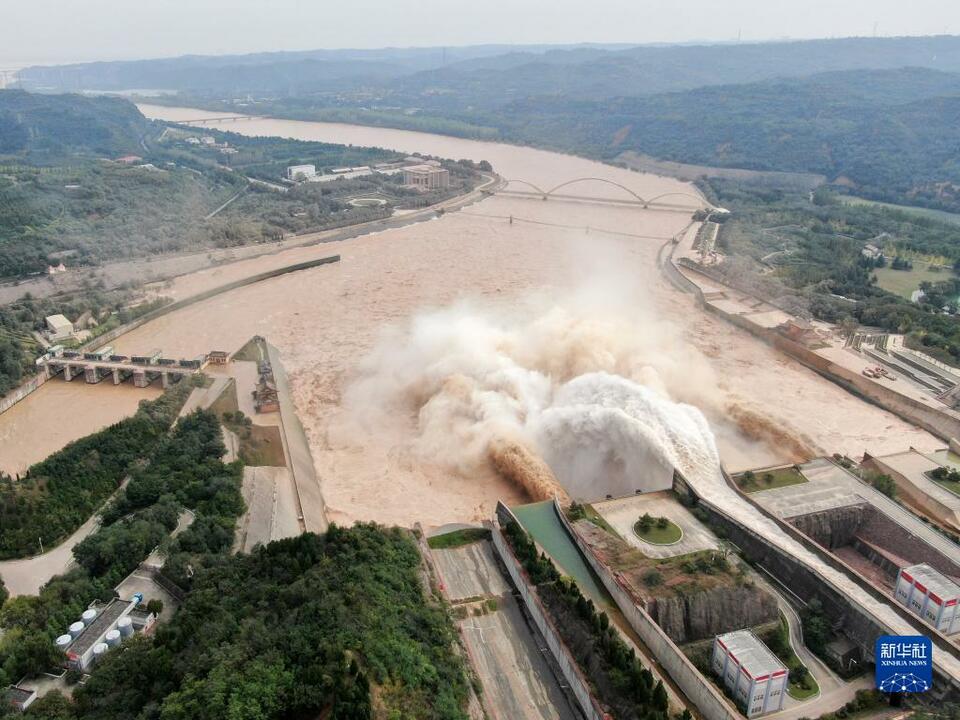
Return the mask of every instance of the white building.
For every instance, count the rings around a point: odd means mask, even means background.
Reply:
[[[424,191],[436,189],[444,189],[450,187],[450,178],[448,170],[432,165],[423,164],[414,166],[403,168],[403,184],[409,186],[415,187]]]
[[[958,613],[958,600],[960,600],[960,586],[927,564],[919,564],[900,569],[894,591],[894,598],[901,604],[943,633],[948,635],[960,632],[960,613]]]
[[[784,664],[749,630],[739,630],[715,637],[712,658],[712,667],[715,673],[723,679],[724,684],[749,718],[782,709],[788,683],[788,671]]]
[[[48,338],[53,342],[67,339],[73,336],[74,329],[73,324],[62,314],[47,316],[45,320],[48,330]]]
[[[297,165],[288,167],[286,172],[288,180],[297,181],[306,180],[315,176],[316,176],[316,169],[314,165],[310,164],[306,164],[302,165]]]
[[[104,650],[101,646],[114,647],[136,632],[150,632],[156,620],[156,616],[138,607],[143,598],[139,593],[128,601],[115,598],[105,605],[96,606],[85,611],[80,621],[71,625],[70,632],[57,638],[57,646],[65,653],[69,667],[86,672],[91,668],[97,655],[101,654]]]
[[[216,145],[215,137],[206,135],[200,138],[200,142],[205,145]]]

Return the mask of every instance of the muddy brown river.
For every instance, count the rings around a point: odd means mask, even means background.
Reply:
[[[214,349],[234,350],[253,334],[264,335],[283,352],[298,412],[306,428],[331,520],[434,525],[489,517],[497,500],[520,501],[520,492],[482,463],[431,459],[417,434],[417,406],[377,407],[376,420],[344,402],[344,393],[369,369],[371,353],[382,365],[394,342],[399,350],[419,317],[454,306],[508,329],[513,338],[547,309],[560,309],[577,320],[561,341],[564,361],[579,363],[577,370],[618,370],[626,362],[632,376],[647,377],[673,399],[699,407],[710,421],[726,465],[736,469],[799,459],[775,439],[783,431],[816,452],[885,453],[912,447],[931,449],[941,444],[933,437],[852,396],[741,331],[697,309],[692,298],[667,285],[655,267],[659,247],[688,224],[689,214],[588,202],[532,200],[500,194],[442,218],[337,243],[290,250],[187,275],[174,280],[169,293],[180,298],[255,272],[337,252],[341,263],[284,276],[221,295],[149,323],[112,343],[124,354],[160,347],[166,355],[188,357]],[[606,178],[644,196],[696,192],[681,181],[619,169],[572,156],[520,147],[386,129],[319,123],[260,119],[211,125],[231,132],[379,146],[446,157],[488,160],[503,177],[549,187],[580,177]],[[45,389],[0,418],[0,469],[17,469],[42,458],[59,444],[130,413],[131,402],[110,402],[121,394],[95,387],[57,393]],[[596,293],[604,295],[610,325],[602,336],[585,327],[579,314]],[[568,192],[595,198],[628,199],[623,190],[595,181],[572,186]],[[217,115],[203,110],[140,106],[149,117],[178,120]],[[35,443],[45,429],[62,423],[68,406],[69,430]],[[569,370],[558,365],[546,371],[562,374]]]

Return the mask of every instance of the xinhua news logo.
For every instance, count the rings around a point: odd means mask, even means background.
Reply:
[[[929,638],[922,636],[881,636],[875,642],[875,660],[876,670],[875,674],[876,688],[884,692],[909,693],[924,692],[931,689],[933,676],[932,667],[932,643]]]

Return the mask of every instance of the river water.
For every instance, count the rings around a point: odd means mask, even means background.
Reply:
[[[400,348],[421,316],[456,305],[522,335],[544,308],[559,308],[575,316],[586,289],[618,295],[614,328],[630,340],[573,332],[565,339],[594,363],[621,363],[628,354],[643,359],[630,371],[637,376],[650,370],[666,394],[701,408],[710,420],[726,465],[736,468],[803,459],[776,441],[783,430],[812,451],[860,454],[939,446],[937,440],[845,392],[740,331],[695,308],[691,298],[666,285],[654,267],[659,246],[689,223],[688,214],[591,203],[531,200],[500,195],[432,221],[328,245],[293,249],[176,278],[168,292],[178,298],[266,269],[337,252],[341,263],[284,276],[213,298],[143,326],[113,343],[124,354],[160,346],[168,356],[190,357],[213,349],[234,350],[253,334],[264,334],[283,354],[298,411],[306,429],[332,520],[434,525],[489,518],[499,498],[511,505],[523,501],[521,493],[482,464],[471,462],[459,467],[425,457],[417,435],[418,407],[389,407],[390,423],[377,422],[346,406],[344,394],[361,375],[384,376],[383,357]],[[548,188],[579,177],[604,178],[626,186],[643,197],[696,191],[680,181],[620,169],[576,157],[520,147],[380,128],[264,119],[211,125],[232,132],[377,146],[446,157],[488,160],[502,176]],[[0,415],[0,437],[21,448],[44,427],[62,419],[64,399],[30,398],[30,420]],[[217,115],[203,110],[140,106],[146,115],[175,121]],[[574,185],[568,192],[591,197],[627,199],[626,192],[597,181]],[[87,416],[85,404],[69,401],[72,428],[80,434],[104,421]],[[17,464],[36,461],[53,448],[43,443],[32,452],[19,452]],[[749,422],[728,420],[744,409],[750,411]],[[116,418],[131,411],[117,406]],[[371,370],[371,352],[380,366]]]

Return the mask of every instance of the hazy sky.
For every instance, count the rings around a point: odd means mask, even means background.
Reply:
[[[960,34],[960,0],[567,0],[277,0],[0,0],[0,67],[6,64],[173,56],[188,53],[215,54],[272,50],[359,47],[460,45],[481,43],[662,42],[735,39],[740,31],[744,40],[872,35],[875,27],[878,35]]]

